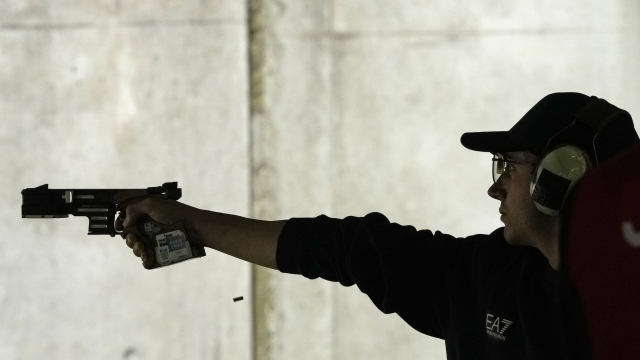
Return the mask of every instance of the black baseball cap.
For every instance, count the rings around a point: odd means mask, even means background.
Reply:
[[[471,150],[484,152],[497,153],[528,151],[540,157],[543,152],[561,144],[571,144],[579,147],[588,154],[594,165],[599,164],[622,152],[630,147],[639,140],[631,117],[629,113],[610,104],[603,99],[578,93],[554,93],[544,97],[534,106],[508,131],[472,132],[463,134],[461,138],[462,145]],[[574,119],[577,113],[588,115],[600,110],[591,106],[594,100],[599,100],[598,103],[613,111],[618,110],[613,119],[596,137],[594,150],[593,139],[598,131]]]

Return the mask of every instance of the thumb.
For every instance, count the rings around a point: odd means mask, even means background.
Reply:
[[[123,223],[123,227],[133,226],[136,222],[139,217],[143,215],[148,214],[148,203],[143,199],[136,202],[130,204],[125,207],[126,218]]]

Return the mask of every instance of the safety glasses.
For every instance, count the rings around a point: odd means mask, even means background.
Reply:
[[[527,162],[522,162],[511,159],[506,159],[501,153],[495,153],[492,160],[493,164],[492,169],[492,174],[494,183],[497,182],[501,175],[510,171],[513,164],[522,165],[535,165],[535,163]]]

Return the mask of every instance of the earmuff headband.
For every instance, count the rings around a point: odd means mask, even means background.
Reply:
[[[628,113],[603,100],[593,96],[588,103],[573,114],[574,121],[569,125],[551,137],[544,149],[541,157],[534,169],[530,191],[532,199],[539,210],[548,215],[557,216],[565,202],[569,191],[584,175],[589,169],[591,165],[595,166],[599,165],[597,152],[595,148],[595,140],[600,132],[608,126],[611,121]],[[550,150],[549,146],[553,138],[575,124],[577,121],[596,131],[592,143],[595,159],[595,164],[589,164],[588,156],[581,148],[568,144],[555,147]]]

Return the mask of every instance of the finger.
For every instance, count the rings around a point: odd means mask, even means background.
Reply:
[[[141,242],[136,242],[133,247],[133,253],[139,258],[144,250],[144,244]]]
[[[148,213],[149,204],[148,202],[150,198],[147,197],[142,200],[138,200],[137,202],[133,202],[126,206],[126,217],[122,225],[125,227],[131,226],[136,223],[138,217]]]
[[[152,251],[144,251],[141,257],[143,262],[143,267],[145,267],[147,269],[151,269],[153,265],[155,259]]]
[[[124,219],[121,217],[125,215],[123,213],[119,213],[119,216],[117,216],[114,222],[114,227],[116,231],[121,232],[122,232],[124,227],[123,225]]]
[[[128,234],[126,238],[126,242],[127,246],[133,249],[134,246],[137,241],[138,241],[135,235],[131,233],[129,234]]]
[[[147,260],[146,262],[142,262],[144,268],[147,269],[152,269],[153,263],[153,261],[151,261]]]

